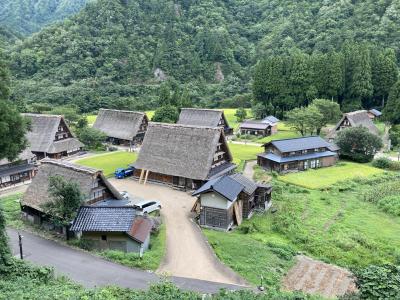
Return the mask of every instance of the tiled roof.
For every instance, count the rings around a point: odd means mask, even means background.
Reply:
[[[291,152],[309,149],[321,148],[326,147],[331,147],[331,144],[321,138],[322,137],[316,136],[310,136],[308,137],[303,137],[290,139],[276,140],[265,144],[265,145],[270,144],[274,145],[279,151],[284,152]]]
[[[253,129],[260,130],[264,130],[271,126],[271,124],[270,123],[258,121],[247,120],[240,124],[240,128],[242,129],[243,128]]]
[[[228,176],[223,176],[209,181],[196,191],[192,194],[195,196],[212,190],[225,197],[230,201],[235,201],[240,192],[244,190],[245,186]]]
[[[239,173],[234,174],[229,176],[236,181],[244,186],[244,192],[250,195],[255,192],[255,191],[257,188],[257,184],[251,180],[247,178],[241,174]]]
[[[296,156],[282,157],[272,153],[267,153],[259,154],[258,156],[271,160],[278,163],[283,163],[296,161],[300,161],[310,159],[320,158],[324,157],[335,156],[337,155],[337,153],[329,151],[325,151],[323,152],[318,152],[307,154]]]
[[[108,232],[128,232],[131,230],[135,216],[135,209],[132,207],[110,207],[88,206],[82,206],[79,210],[78,214],[71,228],[71,231]]]

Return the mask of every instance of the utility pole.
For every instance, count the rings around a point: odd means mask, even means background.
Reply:
[[[22,240],[23,236],[18,232],[19,241],[20,257],[22,261],[23,259],[23,253]]]

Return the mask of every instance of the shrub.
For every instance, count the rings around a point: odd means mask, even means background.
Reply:
[[[359,289],[359,295],[361,299],[400,299],[400,266],[388,265],[376,266],[378,265],[371,265],[357,272],[356,271],[357,281],[357,285]]]
[[[400,195],[393,195],[391,196],[385,197],[379,200],[377,204],[379,208],[388,213],[398,216],[400,216]]]
[[[389,159],[385,158],[377,158],[379,159],[375,159],[372,163],[373,166],[377,168],[384,169],[389,169],[391,164],[391,161]]]

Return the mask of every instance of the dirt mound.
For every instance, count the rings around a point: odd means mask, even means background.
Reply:
[[[289,271],[283,281],[283,288],[289,291],[302,291],[311,294],[317,294],[329,298],[357,291],[354,275],[349,271],[343,268],[312,259],[305,256],[298,256],[296,265]]]

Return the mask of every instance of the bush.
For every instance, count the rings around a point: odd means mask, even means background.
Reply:
[[[378,265],[371,265],[366,268],[356,272],[357,281],[357,285],[359,289],[359,295],[361,299],[400,299],[400,266],[388,265],[376,266]]]
[[[389,169],[391,164],[391,161],[389,159],[385,158],[377,158],[379,159],[375,159],[372,163],[373,166],[382,169]]]

